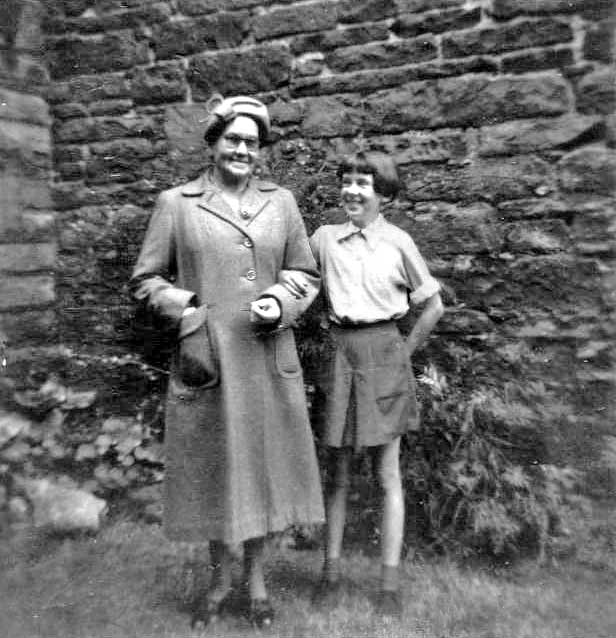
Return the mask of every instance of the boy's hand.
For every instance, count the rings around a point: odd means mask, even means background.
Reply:
[[[279,281],[296,299],[299,299],[307,296],[309,287],[308,282],[302,274],[296,271],[284,270],[280,272]]]

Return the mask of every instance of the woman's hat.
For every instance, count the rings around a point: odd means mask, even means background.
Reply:
[[[216,142],[228,124],[234,120],[237,116],[242,115],[252,118],[258,124],[260,141],[262,145],[268,142],[270,130],[270,120],[268,110],[262,102],[247,96],[237,96],[223,99],[221,95],[215,94],[207,103],[210,112],[205,124],[204,137],[207,143],[211,145]]]

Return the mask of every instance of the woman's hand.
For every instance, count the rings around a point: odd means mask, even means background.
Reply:
[[[272,297],[264,297],[252,302],[250,306],[250,320],[255,323],[266,324],[276,323],[281,318],[281,310],[278,301]]]
[[[298,271],[284,270],[279,273],[279,282],[297,299],[298,299],[308,296],[309,284],[305,277]]]

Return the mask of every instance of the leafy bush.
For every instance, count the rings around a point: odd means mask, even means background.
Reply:
[[[436,549],[464,556],[481,554],[506,558],[523,554],[535,554],[542,560],[548,552],[560,552],[568,548],[569,527],[580,514],[588,511],[589,502],[579,491],[581,472],[571,467],[554,465],[551,456],[552,443],[557,437],[559,424],[566,416],[564,408],[540,383],[529,382],[524,386],[509,384],[500,392],[492,388],[481,387],[469,392],[449,387],[445,378],[432,366],[419,378],[423,409],[422,431],[407,441],[406,452],[403,456],[409,515],[415,516],[416,530]]]

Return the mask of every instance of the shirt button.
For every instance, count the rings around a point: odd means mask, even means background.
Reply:
[[[242,210],[241,213],[241,217],[244,219],[248,219],[250,216],[250,212],[247,210]]]
[[[245,238],[243,242],[243,245],[247,248],[251,248],[253,247],[253,243],[250,238]]]
[[[247,280],[252,281],[256,279],[256,271],[253,269],[249,269],[246,273],[245,277],[246,277]]]

